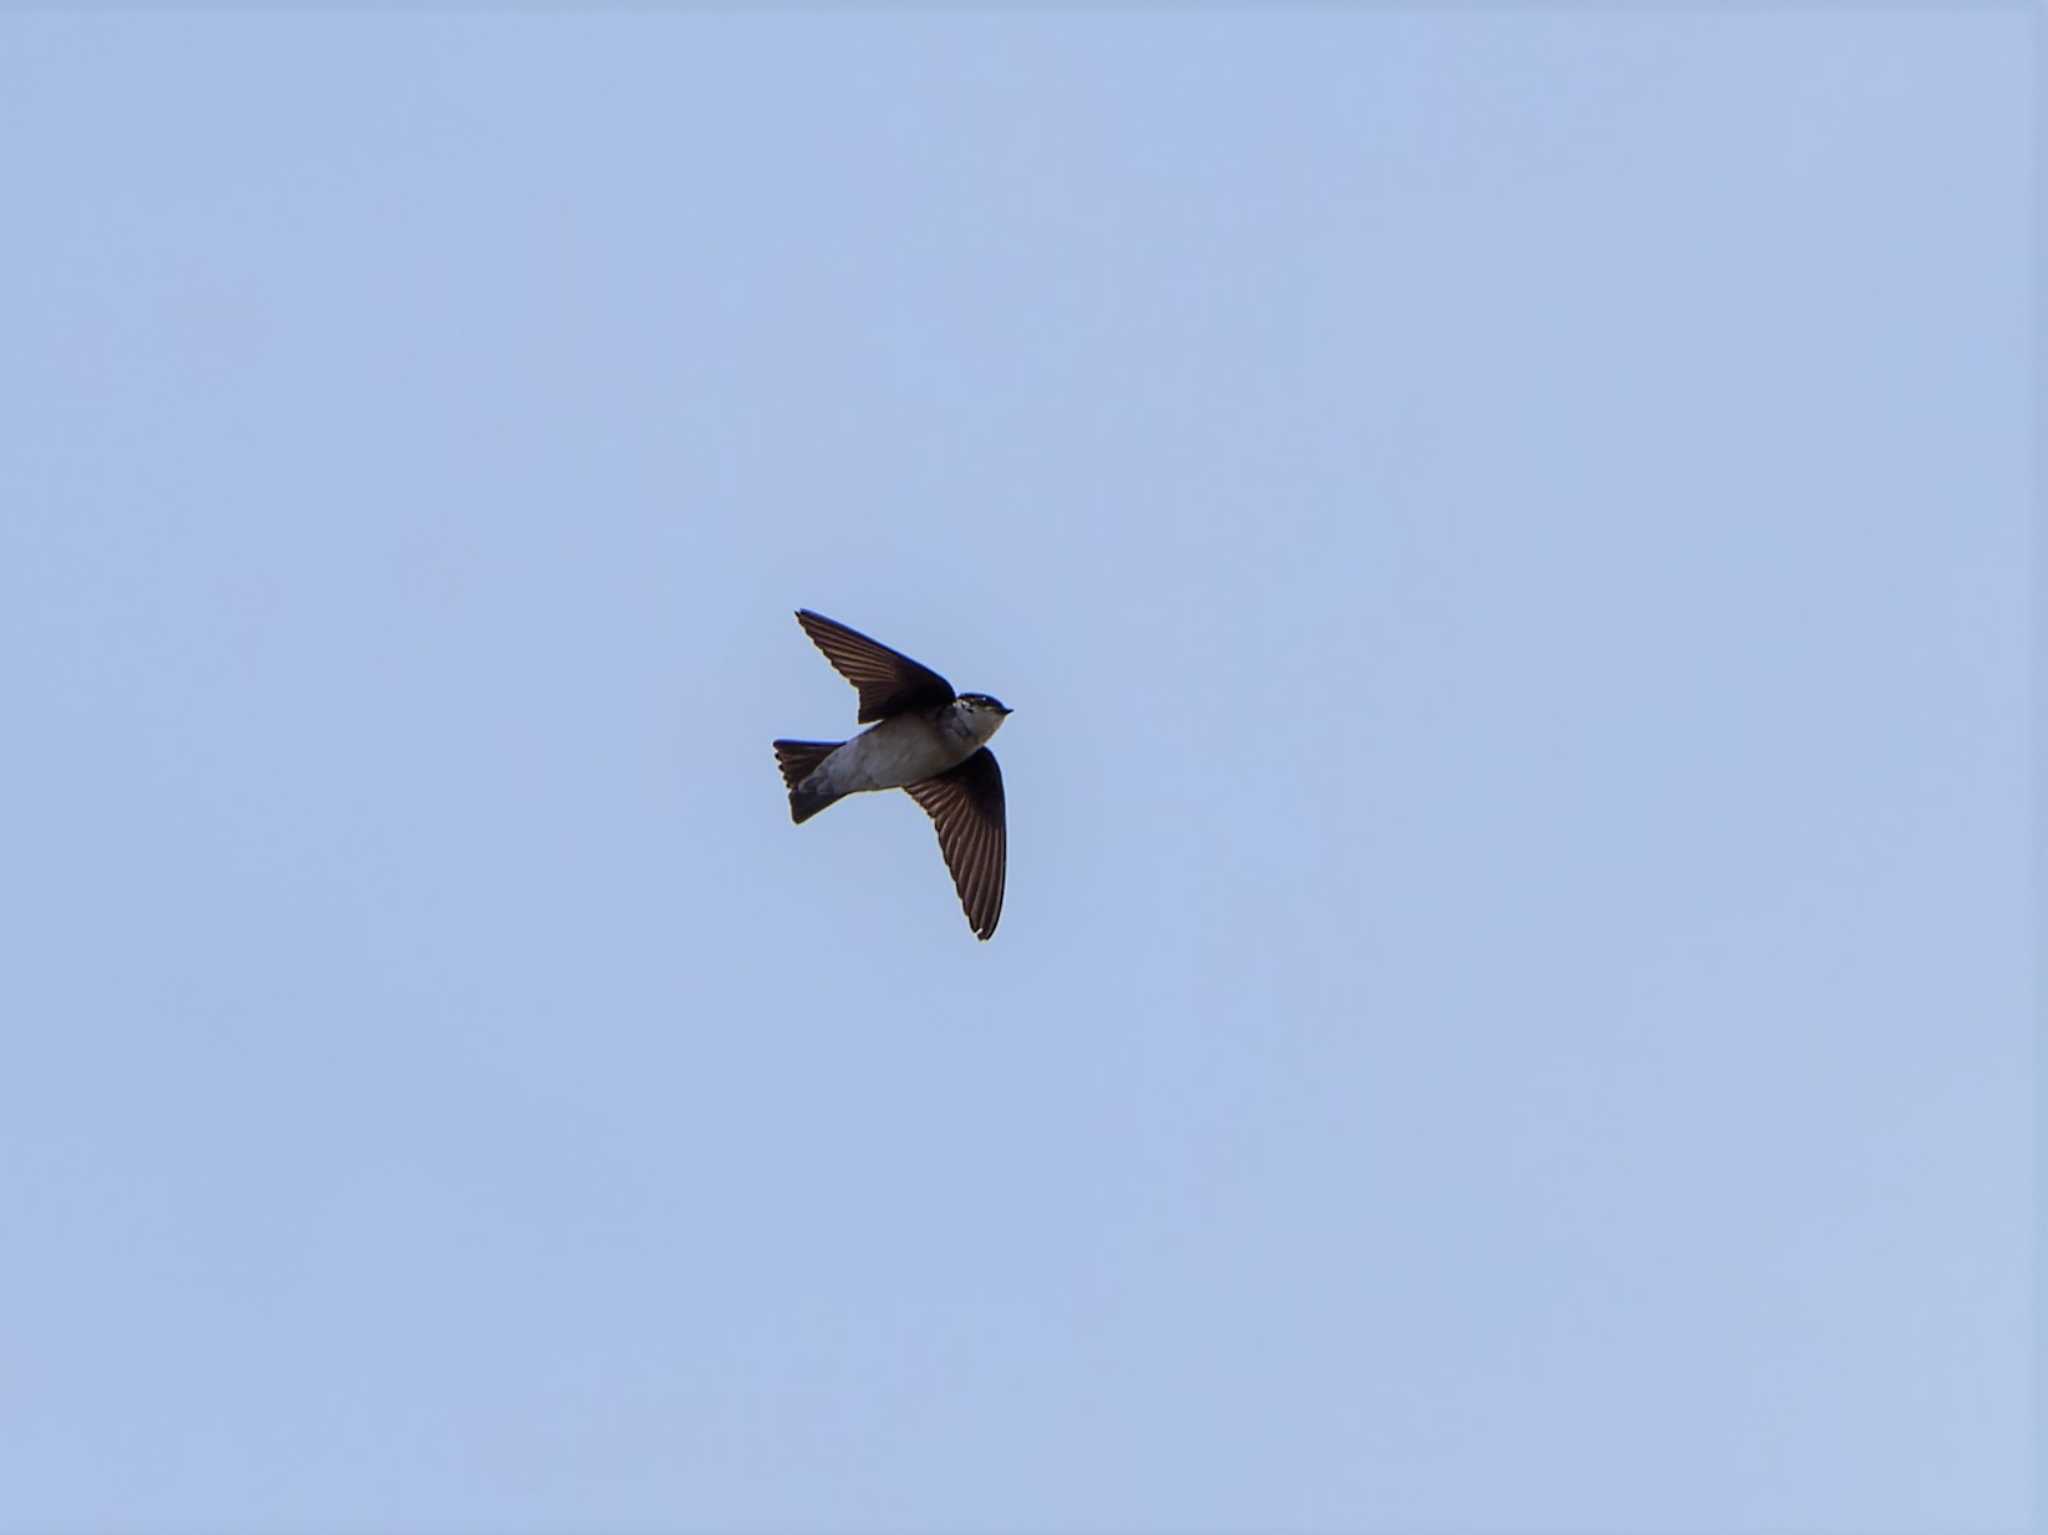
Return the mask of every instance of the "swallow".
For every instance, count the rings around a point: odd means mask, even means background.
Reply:
[[[1006,873],[1005,793],[998,762],[986,744],[1012,711],[987,693],[958,693],[934,670],[810,609],[796,611],[797,621],[834,667],[858,692],[857,722],[872,727],[843,742],[777,740],[771,743],[789,794],[792,819],[798,825],[851,793],[903,787],[933,820],[941,849],[972,931],[984,941],[994,933],[1002,908]]]

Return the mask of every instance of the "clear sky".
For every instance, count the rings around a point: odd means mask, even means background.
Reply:
[[[0,17],[0,709],[0,1233],[0,1531],[1990,1531],[2028,1517],[2033,1180],[2028,876],[2029,18],[2025,13],[1410,14]],[[860,798],[793,828],[767,742],[850,733],[854,698],[791,620],[811,605],[1008,702],[1009,902],[992,943],[968,933],[926,821],[905,795]]]

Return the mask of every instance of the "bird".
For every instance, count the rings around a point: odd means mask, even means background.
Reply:
[[[788,791],[793,823],[800,824],[849,794],[902,787],[931,818],[970,928],[984,942],[994,933],[1003,907],[1006,873],[1005,791],[997,760],[986,744],[1013,711],[986,693],[958,692],[937,672],[847,626],[808,609],[798,609],[797,622],[835,668],[858,692],[857,722],[871,727],[843,742],[776,740],[771,744]]]

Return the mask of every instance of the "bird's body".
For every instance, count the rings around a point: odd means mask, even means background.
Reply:
[[[840,745],[811,773],[806,786],[835,798],[854,792],[899,788],[939,775],[961,763],[990,738],[1001,724],[1001,716],[961,700],[932,709],[908,712],[887,718]]]
[[[1005,881],[1006,819],[1001,773],[986,744],[1011,711],[987,694],[957,694],[940,675],[860,634],[808,610],[798,610],[798,621],[837,669],[860,690],[860,722],[875,721],[871,728],[844,742],[776,741],[773,746],[789,792],[793,820],[799,824],[851,793],[904,787],[932,817],[967,915],[978,937],[989,938],[999,918]]]

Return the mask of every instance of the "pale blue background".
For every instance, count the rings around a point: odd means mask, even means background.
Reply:
[[[10,1531],[1995,1530],[2029,1516],[2032,1199],[2027,816],[2029,17],[2011,14],[1421,15],[0,18],[0,857],[0,1527]],[[1009,701],[1010,900],[992,944],[970,938],[922,815],[896,795],[791,827],[767,740],[849,731],[854,700],[789,618],[807,603]]]

